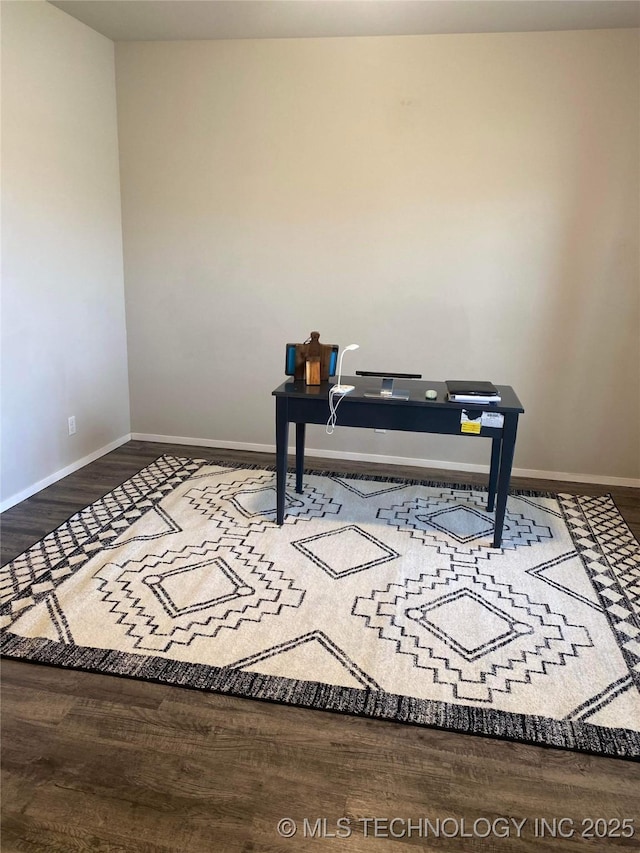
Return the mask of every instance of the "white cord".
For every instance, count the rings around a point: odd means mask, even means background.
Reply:
[[[342,400],[347,394],[336,394],[336,388],[339,386],[332,386],[329,390],[329,404],[330,414],[326,426],[326,432],[329,436],[333,433],[336,425],[337,417],[337,410]],[[335,399],[336,395],[339,398],[336,403]]]
[[[342,362],[346,352],[359,349],[359,344],[350,344],[342,351],[339,362],[338,373],[338,382],[329,389],[329,396],[328,400],[330,412],[329,418],[326,425],[326,432],[329,436],[334,432],[337,418],[337,410],[341,400],[335,401],[336,394],[342,399],[349,391],[353,390],[354,386],[342,386]],[[347,389],[341,391],[337,389]]]

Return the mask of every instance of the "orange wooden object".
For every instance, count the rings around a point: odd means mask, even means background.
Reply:
[[[308,342],[303,344],[297,344],[295,354],[295,372],[294,376],[295,380],[304,379],[308,385],[318,385],[324,381],[328,381],[330,360],[334,345],[326,345],[319,342],[320,332],[312,331]]]

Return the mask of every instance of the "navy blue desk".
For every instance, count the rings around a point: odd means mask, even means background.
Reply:
[[[484,405],[446,402],[446,387],[443,382],[430,382],[414,380],[396,380],[396,386],[410,391],[410,399],[403,400],[366,397],[364,393],[380,389],[380,379],[346,376],[342,383],[355,385],[355,389],[340,402],[337,414],[337,426],[346,426],[456,435],[463,435],[468,438],[489,437],[492,441],[487,510],[491,512],[495,508],[494,547],[500,547],[513,460],[519,415],[525,411],[511,386],[498,386],[502,399],[500,404]],[[302,493],[304,462],[305,424],[326,424],[329,416],[328,395],[332,382],[308,387],[304,381],[286,381],[272,392],[276,402],[277,524],[284,523],[289,424],[296,423],[296,492]],[[501,413],[505,418],[502,428],[482,426],[479,434],[468,435],[461,432],[461,415],[463,408],[469,412],[488,411]],[[425,400],[425,391],[431,387],[439,393],[436,401]]]

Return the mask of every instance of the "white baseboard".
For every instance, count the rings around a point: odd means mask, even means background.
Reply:
[[[123,436],[6,499],[0,503],[0,513],[10,508],[63,478],[132,440],[205,447],[275,454],[275,445],[175,436],[135,433]],[[306,448],[306,455],[310,457],[367,462],[376,464],[412,466],[447,471],[455,470],[463,472],[488,474],[490,465],[455,462],[376,454]],[[615,477],[593,474],[580,474],[573,472],[554,472],[531,469],[513,468],[513,476],[520,477],[623,487],[640,488],[640,479]],[[294,454],[295,448],[290,446],[289,453]]]
[[[454,470],[473,473],[489,473],[489,465],[454,462],[364,453],[317,449],[306,447],[305,456],[367,462],[381,464],[405,465],[449,471]],[[563,472],[553,472],[530,469],[513,468],[512,474],[516,477],[521,477],[624,487],[640,488],[640,479],[614,477],[592,474],[582,474]],[[259,444],[208,439],[133,433],[130,438],[136,440],[163,443],[178,444],[275,454],[275,445]],[[292,455],[296,448],[290,447],[289,451]]]
[[[8,509],[56,482],[66,476],[76,471],[119,447],[123,444],[131,440],[131,434],[127,434],[105,446],[59,470],[25,489],[20,492],[13,495],[0,503],[0,513]]]

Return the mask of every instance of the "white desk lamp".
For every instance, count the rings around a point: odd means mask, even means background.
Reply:
[[[339,363],[338,380],[337,385],[333,386],[331,390],[333,394],[344,395],[354,390],[355,386],[351,385],[341,385],[342,363],[344,355],[347,351],[355,350],[359,348],[359,344],[350,344],[344,348],[341,354]]]

